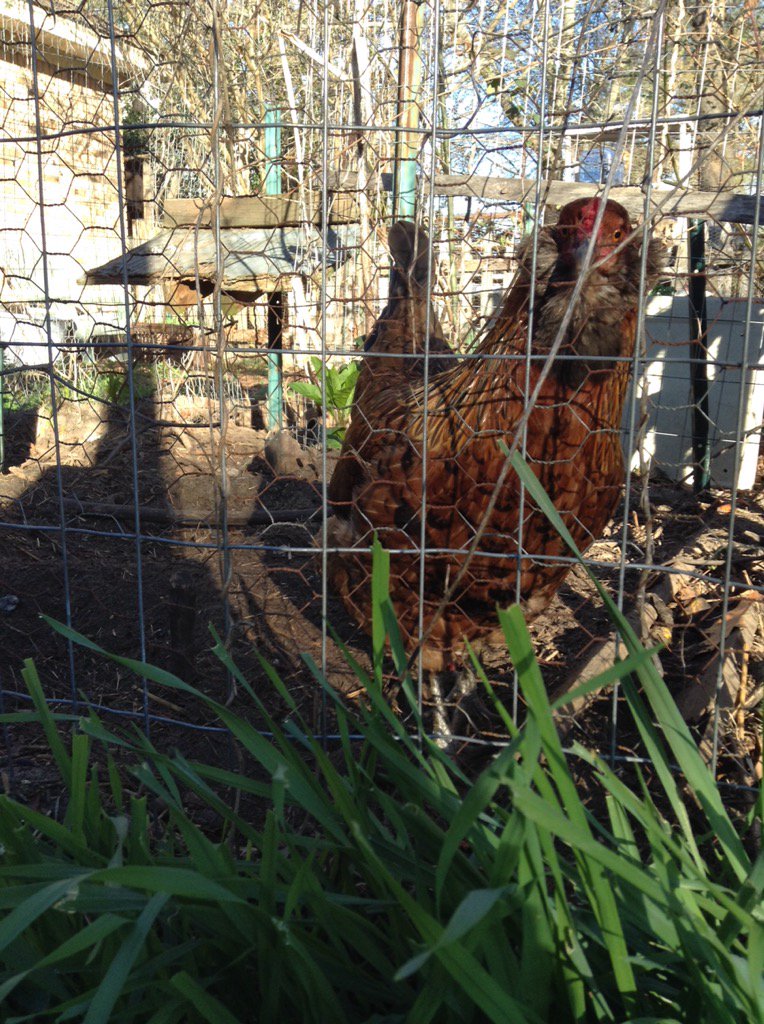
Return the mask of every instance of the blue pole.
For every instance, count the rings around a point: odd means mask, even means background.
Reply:
[[[267,409],[268,429],[280,428],[282,423],[283,407],[283,375],[282,362],[284,297],[283,292],[269,292],[268,297],[268,343],[269,351],[267,355]],[[277,109],[267,106],[265,114],[265,195],[275,195],[282,194],[281,137],[281,126]]]

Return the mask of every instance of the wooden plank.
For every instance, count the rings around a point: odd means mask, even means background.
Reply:
[[[466,274],[506,274],[510,273],[514,274],[514,269],[510,269],[509,256],[495,256],[481,255],[474,258],[465,258],[463,265],[463,272]]]
[[[348,170],[330,171],[328,177],[328,189],[333,193],[358,192],[357,172]],[[393,192],[394,176],[391,172],[383,172],[369,175],[366,186],[367,190],[378,190],[384,192]]]
[[[280,34],[285,39],[289,40],[293,45],[321,67],[323,67],[325,62],[328,72],[335,78],[341,80],[346,80],[350,77],[347,71],[340,66],[327,61],[325,56],[309,46],[301,40],[293,33],[282,29]]]
[[[308,220],[301,202],[287,195],[257,197],[249,196],[223,198],[220,210],[220,228],[275,228],[299,226],[308,223],[319,224],[321,210]],[[211,226],[213,219],[212,206],[201,199],[170,199],[165,202],[162,217],[163,224],[171,228],[190,225]],[[357,203],[351,194],[332,197],[329,212],[329,223],[334,225],[357,222]]]
[[[754,224],[757,202],[764,223],[764,196],[752,196],[734,193],[697,192],[685,189],[660,189],[652,190],[653,213],[668,217],[696,217],[735,223]],[[472,175],[454,175],[436,174],[434,180],[434,190],[437,195],[479,198],[485,200],[518,203],[532,202],[536,192],[535,179],[513,179]],[[559,206],[576,199],[594,196],[603,190],[596,184],[552,180],[541,182],[542,203]],[[644,195],[639,187],[615,187],[610,190],[611,196],[627,208],[632,215],[640,215],[644,207]],[[329,178],[329,186],[332,190],[352,192],[356,186],[355,174],[333,172]],[[366,187],[388,188],[383,174],[381,184],[378,178],[371,180]],[[426,191],[429,182],[425,179],[422,184]]]

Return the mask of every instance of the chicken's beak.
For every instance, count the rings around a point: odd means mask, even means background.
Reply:
[[[590,238],[585,238],[573,251],[574,264],[577,275],[580,275],[585,263],[590,246]],[[601,246],[595,245],[589,263],[590,269],[604,262],[614,252],[612,247]]]
[[[587,253],[589,252],[589,239],[585,238],[572,252],[572,258],[574,258],[574,265],[576,269],[576,277],[580,276],[586,262]],[[589,266],[594,266],[597,254],[597,250],[595,249],[589,262]]]

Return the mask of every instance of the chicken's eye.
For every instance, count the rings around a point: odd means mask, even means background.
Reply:
[[[613,237],[614,241],[619,241],[621,238],[623,234],[622,230],[618,229],[613,233]]]

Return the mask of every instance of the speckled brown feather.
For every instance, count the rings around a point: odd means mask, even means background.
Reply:
[[[522,353],[527,325],[528,270],[524,266],[479,349],[482,359],[470,359],[432,376],[427,393],[427,450],[424,458],[424,389],[404,386],[394,375],[378,379],[364,397],[362,415],[355,410],[342,452],[353,459],[354,470],[331,488],[344,505],[330,523],[329,545],[348,548],[368,548],[376,531],[384,547],[403,550],[391,558],[391,595],[408,648],[413,651],[418,636],[420,571],[424,572],[424,626],[430,633],[422,649],[424,669],[437,671],[459,659],[465,637],[480,647],[497,639],[496,607],[520,598],[530,618],[545,609],[571,566],[557,560],[568,552],[544,516],[526,495],[523,508],[522,557],[518,552],[521,502],[518,479],[510,473],[462,581],[436,623],[431,617],[465,562],[466,552],[484,518],[504,462],[499,440],[511,445],[528,396],[540,377],[542,360],[527,361]],[[634,342],[640,259],[636,241],[613,254],[603,248],[608,261],[607,274],[594,270],[587,282],[565,344],[583,363],[573,374],[564,360],[556,364],[544,382],[527,426],[527,458],[582,550],[600,535],[616,508],[623,482],[620,425],[630,363],[599,358],[631,356]],[[564,236],[564,222],[580,209],[580,202],[564,209],[557,227],[539,232],[533,354],[548,352],[574,281],[557,282],[570,247]],[[351,615],[366,629],[370,620],[369,554],[360,550],[330,556],[331,580]],[[423,474],[426,480],[425,560],[419,557]],[[605,232],[627,214],[616,204],[609,204],[602,221]],[[648,287],[661,269],[658,250],[651,244],[648,259]]]

